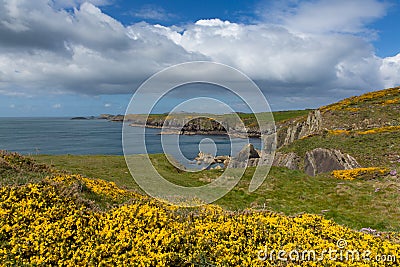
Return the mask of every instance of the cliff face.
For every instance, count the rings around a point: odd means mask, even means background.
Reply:
[[[260,131],[258,125],[248,125],[244,128],[237,120],[230,118],[232,117],[224,118],[225,117],[215,119],[207,117],[196,117],[194,118],[190,115],[180,115],[164,116],[160,115],[150,116],[146,119],[146,116],[142,115],[129,115],[125,118],[130,124],[132,126],[138,126],[154,128],[163,128],[167,131],[165,133],[171,132],[173,133],[190,135],[193,134],[213,134],[217,135],[219,134],[224,135],[228,133],[228,131],[234,135],[239,136],[260,137]]]
[[[322,129],[322,118],[320,110],[314,110],[309,113],[306,119],[302,118],[295,119],[282,124],[278,126],[278,131],[277,135],[278,137],[277,142],[277,146],[280,147],[291,143],[297,140],[311,135],[318,134]]]
[[[197,118],[189,121],[185,123],[181,129],[181,134],[202,133],[214,133],[225,134],[228,132],[227,131],[223,125],[212,119],[204,118]]]

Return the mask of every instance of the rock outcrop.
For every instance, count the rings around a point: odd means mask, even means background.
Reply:
[[[319,133],[322,129],[322,118],[321,114],[319,110],[314,110],[309,113],[306,120],[302,121],[296,121],[286,127],[281,129],[286,129],[286,133],[278,135],[278,142],[278,146],[282,146],[287,145],[297,140],[307,136]]]
[[[351,156],[347,154],[343,154],[341,151],[332,149],[317,148],[313,150],[306,153],[304,161],[304,169],[306,173],[311,176],[314,176],[319,173],[329,172],[335,170],[352,169],[361,167],[355,159]]]
[[[259,165],[258,164],[260,157],[260,153],[256,150],[252,144],[249,144],[245,146],[242,149],[235,157],[231,158],[230,163],[230,167],[237,168],[243,168],[247,166],[247,167]]]
[[[272,165],[274,166],[285,167],[292,170],[298,170],[300,166],[301,159],[296,153],[292,152],[285,154],[286,153],[276,152],[275,155],[274,160]]]

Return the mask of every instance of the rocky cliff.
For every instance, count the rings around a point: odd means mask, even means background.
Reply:
[[[162,128],[165,130],[164,134],[172,133],[190,135],[196,134],[226,135],[228,132],[237,137],[260,137],[260,131],[258,125],[249,124],[244,127],[239,121],[227,116],[222,115],[215,119],[208,116],[201,117],[192,115],[180,115],[172,115],[168,116],[158,115],[152,115],[148,116],[142,115],[127,115],[125,119],[129,122],[131,126],[137,126],[153,128]]]
[[[280,147],[291,143],[299,139],[312,135],[320,133],[322,129],[322,118],[320,110],[315,110],[310,112],[306,118],[303,117],[294,119],[277,125],[277,146]]]

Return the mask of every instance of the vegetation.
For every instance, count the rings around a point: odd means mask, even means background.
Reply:
[[[316,262],[321,266],[395,266],[400,264],[400,245],[396,241],[398,237],[395,233],[381,233],[381,236],[355,231],[335,223],[319,215],[301,214],[291,217],[255,207],[255,208],[232,212],[213,205],[207,205],[200,208],[179,208],[162,203],[100,179],[93,179],[78,175],[71,175],[51,168],[52,175],[38,182],[21,185],[7,186],[0,187],[0,261],[5,265],[58,265],[62,266],[83,265],[96,265],[105,266],[113,264],[140,266],[295,266],[315,266]],[[279,250],[286,251],[287,262],[279,260],[277,254]],[[13,162],[18,155],[6,155],[5,162]],[[110,204],[102,208],[95,204],[102,201]],[[387,257],[385,262],[377,261],[383,257]],[[299,252],[294,254],[289,258],[290,251]]]
[[[273,112],[273,114],[275,122],[283,122],[287,120],[304,116],[308,116],[306,115],[312,110],[307,109],[305,110],[297,110],[279,111]]]
[[[24,184],[30,182],[36,182],[41,180],[50,174],[51,172],[50,168],[47,165],[38,163],[32,159],[27,157],[24,157],[16,153],[9,153],[0,150],[0,186],[9,185],[15,185]]]
[[[319,147],[325,148],[338,149],[355,157],[362,166],[379,166],[395,168],[400,167],[397,161],[400,157],[400,154],[398,150],[398,144],[400,144],[400,131],[395,131],[391,132],[378,132],[371,134],[343,134],[337,135],[327,133],[308,137],[303,139],[297,140],[289,145],[281,148],[280,152],[296,152],[299,156],[304,157],[306,152]]]
[[[396,87],[365,94],[345,99],[336,103],[320,108],[324,118],[324,127],[330,130],[368,130],[374,128],[378,128],[394,126],[400,126],[400,118],[399,114],[400,106],[400,87]]]
[[[400,231],[400,212],[397,208],[400,204],[396,179],[388,175],[383,175],[376,179],[364,180],[345,181],[334,179],[329,173],[319,175],[311,178],[302,172],[274,166],[262,186],[256,192],[248,193],[248,187],[255,168],[248,168],[238,185],[223,198],[215,203],[231,211],[240,210],[250,207],[266,209],[292,216],[301,213],[307,213],[320,214],[339,223],[354,229],[359,229],[367,227],[384,231]],[[72,174],[77,173],[87,177],[94,177],[115,182],[117,186],[138,192],[141,191],[128,172],[123,156],[74,156],[70,155],[52,156],[40,155],[34,157],[39,163],[52,163],[54,167],[65,170]],[[177,169],[168,162],[164,155],[151,155],[151,159],[159,172],[170,181],[178,184],[190,186],[198,186],[211,181],[221,174],[221,170],[208,170],[195,173],[184,172]],[[377,188],[381,188],[379,192],[375,192]]]
[[[371,179],[385,175],[389,174],[389,170],[385,168],[371,167],[367,167],[369,168],[359,168],[347,170],[336,170],[332,171],[332,174],[335,178],[344,180],[365,179]]]
[[[387,105],[400,103],[400,87],[395,87],[393,88],[385,89],[368,93],[358,96],[354,96],[321,108],[321,110],[326,111],[331,110],[342,110],[355,111],[359,110],[373,106],[383,106]]]

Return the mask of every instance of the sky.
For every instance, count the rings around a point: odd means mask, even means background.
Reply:
[[[399,1],[357,0],[289,0],[279,1],[257,0],[206,0],[198,1],[176,0],[127,1],[115,0],[0,0],[0,116],[86,116],[104,113],[123,114],[132,96],[140,85],[155,73],[176,64],[192,61],[212,61],[232,66],[247,75],[255,82],[266,97],[273,110],[315,108],[351,96],[371,91],[400,85],[400,5]],[[189,86],[167,96],[154,112],[167,112],[194,92],[204,91],[233,105],[237,102],[230,95],[224,96],[223,90]],[[218,112],[205,104],[204,111]]]

